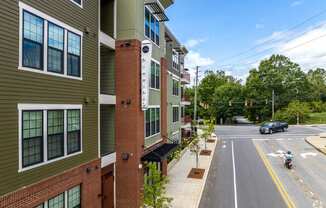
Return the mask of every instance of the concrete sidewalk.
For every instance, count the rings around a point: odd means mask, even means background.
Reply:
[[[192,179],[187,177],[191,169],[196,167],[196,158],[195,154],[190,152],[189,147],[185,153],[182,157],[177,164],[176,164],[169,170],[168,174],[169,182],[167,186],[167,193],[168,197],[174,198],[171,204],[173,208],[196,208],[198,207],[207,177],[216,146],[219,140],[215,138],[215,143],[207,143],[207,149],[212,151],[211,156],[199,156],[199,168],[205,169],[205,171],[203,179]],[[204,142],[201,138],[200,144],[202,149],[204,149]]]
[[[325,154],[326,156],[326,135],[324,135],[324,133],[318,136],[314,136],[308,137],[305,139],[307,143],[308,143],[314,147],[319,151]]]

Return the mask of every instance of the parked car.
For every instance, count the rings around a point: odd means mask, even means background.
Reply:
[[[272,121],[270,122],[266,122],[262,124],[259,130],[261,134],[267,134],[267,133],[271,134],[275,132],[279,132],[279,131],[283,132],[288,129],[288,123],[284,122],[276,121]]]

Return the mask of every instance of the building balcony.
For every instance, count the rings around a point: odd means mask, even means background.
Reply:
[[[100,13],[101,11],[100,18],[100,30],[99,37],[101,44],[103,44],[112,49],[116,48],[115,47],[116,29],[116,22],[117,16],[116,18],[117,4],[116,0],[101,0],[101,6]]]
[[[185,70],[183,70],[183,72],[181,74],[181,84],[190,84],[191,80],[190,79],[190,73]]]
[[[184,94],[181,98],[181,105],[186,106],[192,105],[191,104],[191,102],[189,97],[185,95]]]
[[[100,50],[100,104],[104,104],[115,105],[116,101],[115,90],[115,51],[104,45],[101,45]]]

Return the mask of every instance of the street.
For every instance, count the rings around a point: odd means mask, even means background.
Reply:
[[[320,133],[326,131],[326,127],[320,126],[290,126],[287,132],[281,133],[275,133],[271,135],[260,135],[257,126],[249,125],[245,126],[216,126],[216,134],[221,140],[220,144],[216,147],[215,152],[199,207],[204,208],[267,208],[300,207],[305,208],[309,207],[318,208],[326,207],[326,156],[320,153],[303,140],[308,136],[315,135]],[[291,170],[285,169],[283,165],[282,152],[291,150],[294,155],[294,168]]]

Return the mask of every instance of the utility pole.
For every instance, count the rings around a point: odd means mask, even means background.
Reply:
[[[275,93],[273,89],[272,94],[272,120],[274,120],[275,110]]]
[[[198,76],[199,66],[196,66],[196,70],[195,85],[195,89],[194,104],[194,118],[195,124],[197,127],[197,94],[198,80]]]

